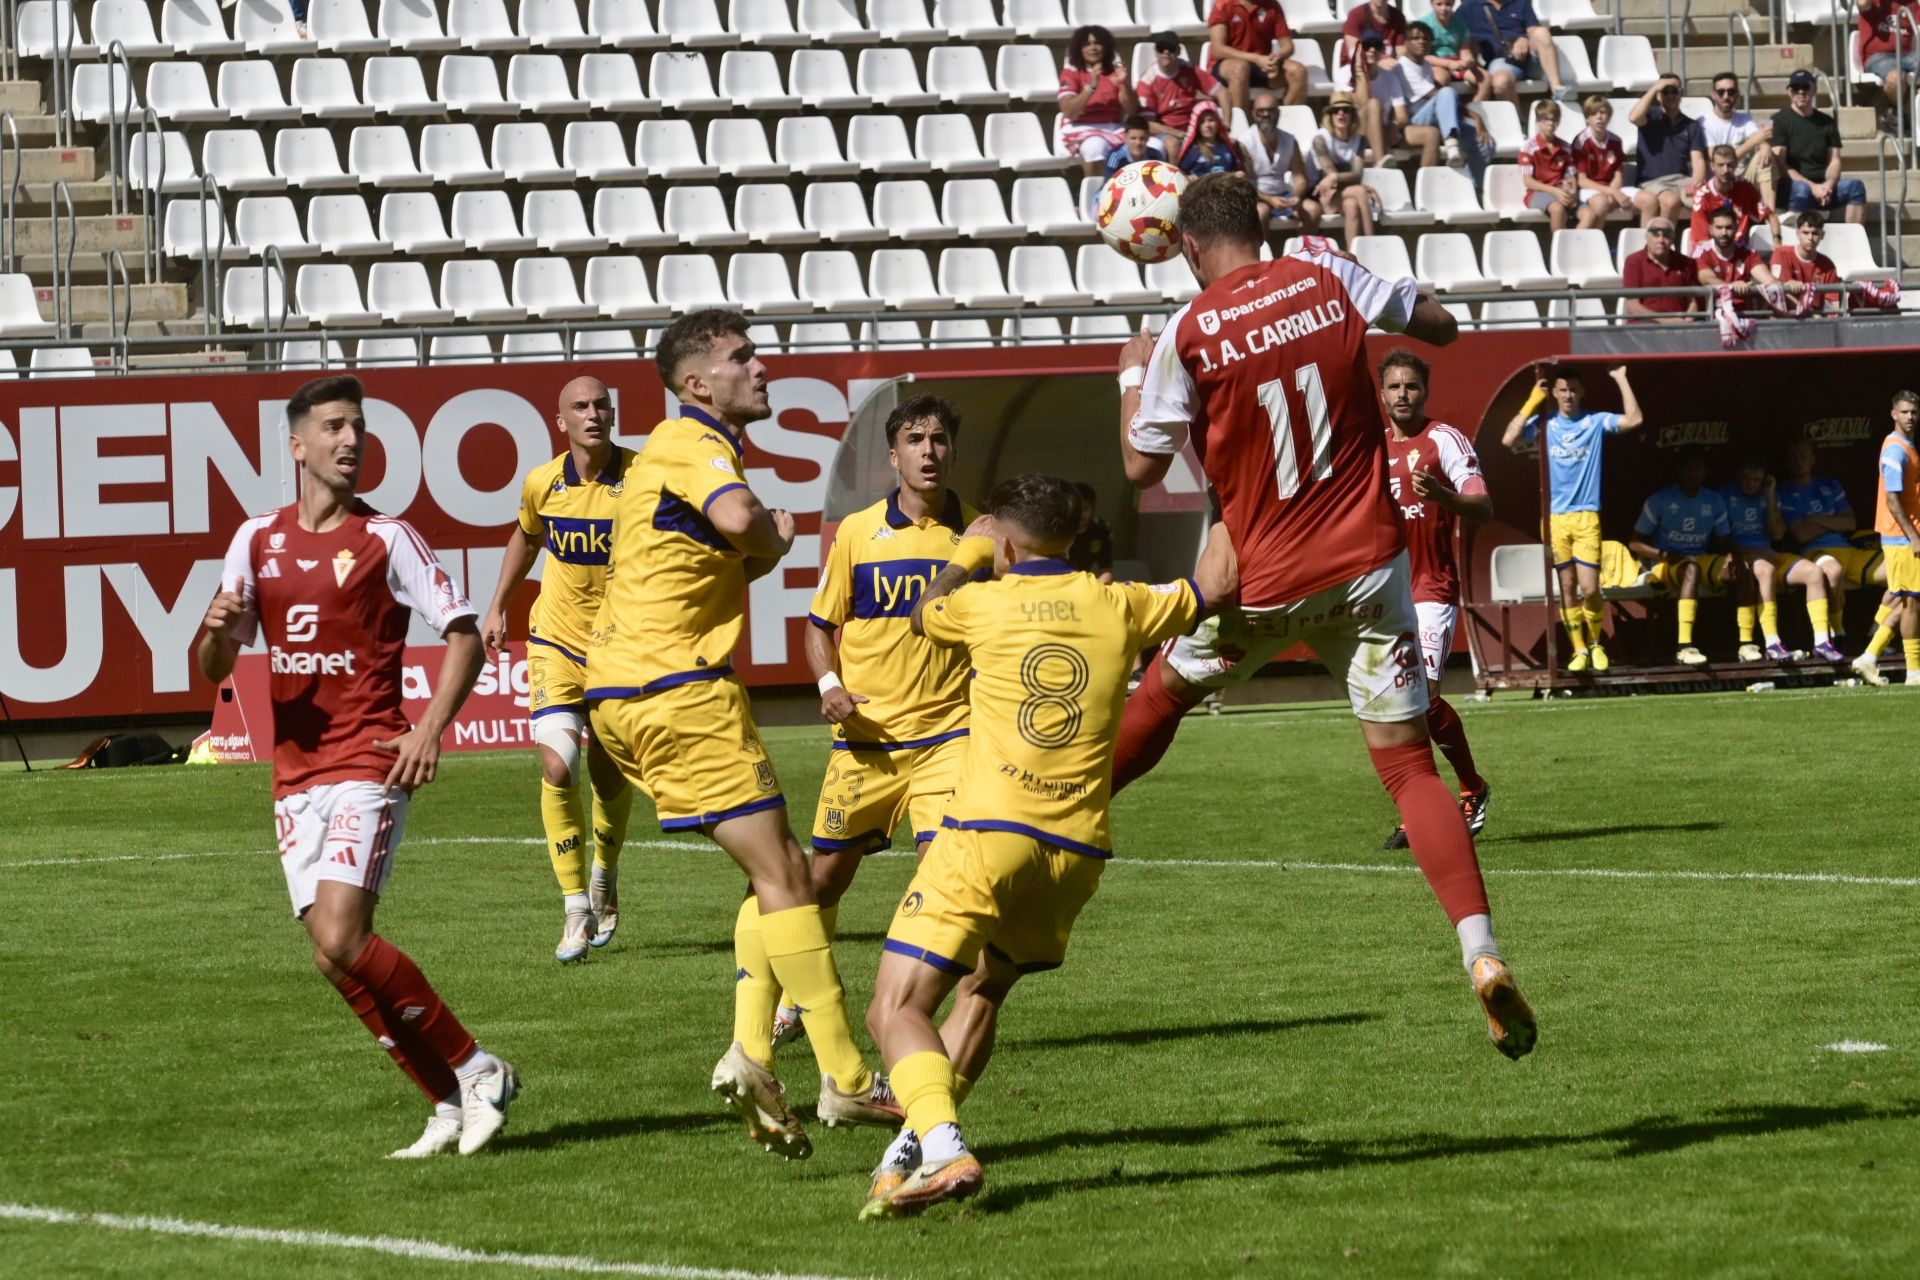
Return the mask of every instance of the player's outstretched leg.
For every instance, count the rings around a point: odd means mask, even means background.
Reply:
[[[811,1142],[786,1100],[784,1089],[772,1071],[772,1047],[768,1028],[779,990],[761,935],[761,921],[758,898],[749,891],[737,914],[734,938],[736,966],[734,1040],[714,1069],[711,1085],[745,1121],[749,1137],[767,1151],[789,1159],[804,1159],[811,1155]]]
[[[1462,719],[1450,703],[1436,694],[1430,701],[1427,714],[1428,724],[1434,745],[1439,749],[1456,775],[1460,791],[1459,803],[1470,834],[1477,836],[1485,826],[1491,786],[1478,772]]]
[[[1169,666],[1164,649],[1155,655],[1143,674],[1138,687],[1126,701],[1117,738],[1112,788],[1114,795],[1156,766],[1173,742],[1185,714],[1204,699],[1205,690],[1188,684]]]
[[[627,834],[635,792],[611,757],[590,741],[588,752],[589,771],[593,801],[592,823],[594,854],[588,885],[589,909],[597,928],[588,942],[597,949],[610,943],[618,926],[618,895],[617,882],[620,856]]]
[[[985,1183],[980,1163],[968,1148],[958,1125],[956,1072],[931,1019],[958,976],[914,955],[891,950],[883,953],[867,1019],[899,1090],[906,1124],[877,1169],[869,1197],[859,1216],[866,1220],[910,1216],[942,1201],[967,1198]],[[906,1173],[906,1161],[917,1156],[918,1162]]]
[[[820,912],[823,927],[829,940],[836,936],[839,905],[842,897],[851,884],[868,849],[876,845],[827,850],[816,847],[808,863],[808,874]],[[804,1037],[806,1033],[802,1010],[798,1005],[787,1000],[783,994],[772,1021],[772,1046],[775,1051]]]

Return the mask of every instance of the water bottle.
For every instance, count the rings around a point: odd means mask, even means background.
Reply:
[[[1746,693],[1761,693],[1773,691],[1777,688],[1775,681],[1760,681],[1749,684],[1746,688]]]
[[[1849,677],[1847,678],[1837,679],[1833,682],[1835,688],[1857,688],[1862,684],[1861,680],[1855,677]]]

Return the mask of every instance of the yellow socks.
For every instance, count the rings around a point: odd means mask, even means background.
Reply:
[[[543,777],[541,784],[541,812],[550,858],[561,892],[566,895],[584,895],[587,891],[585,876],[585,843],[580,800],[577,788],[555,786]]]
[[[1576,653],[1586,651],[1588,647],[1585,632],[1585,616],[1579,607],[1562,608],[1561,617],[1571,642]]]
[[[905,1126],[924,1138],[939,1124],[957,1124],[956,1078],[951,1062],[940,1052],[922,1051],[905,1056],[895,1063],[889,1075],[890,1085],[905,1111]]]
[[[838,910],[838,902],[831,907],[823,906],[819,908],[822,925],[830,942],[836,934]],[[781,990],[779,994],[779,1004],[783,1006],[791,1004],[785,991]]]
[[[1762,602],[1759,607],[1759,617],[1761,633],[1770,645],[1779,641],[1778,622],[1778,602]]]
[[[1678,630],[1678,640],[1680,645],[1685,646],[1692,644],[1694,627],[1697,614],[1697,600],[1682,599],[1677,602]]]
[[[1744,644],[1753,642],[1757,610],[1753,605],[1737,606],[1736,613],[1739,641]]]
[[[740,1043],[746,1055],[765,1066],[773,1064],[772,1023],[780,988],[767,954],[757,898],[750,895],[743,901],[736,919],[734,938],[736,969],[734,1040]]]
[[[1876,611],[1874,617],[1874,622],[1877,629],[1885,626],[1885,622],[1891,611],[1891,607],[1883,602]]]
[[[974,1082],[954,1072],[953,1101],[955,1108],[963,1104],[970,1093]]]
[[[1605,635],[1606,607],[1603,599],[1596,597],[1584,605],[1583,610],[1586,627],[1589,633],[1591,644],[1597,646],[1604,643]]]
[[[1909,673],[1920,671],[1920,639],[1906,639],[1902,642],[1906,668]]]
[[[1831,639],[1829,602],[1826,598],[1814,599],[1809,598],[1806,608],[1813,631],[1814,644],[1825,643]]]
[[[1891,642],[1893,638],[1893,631],[1882,623],[1877,629],[1866,647],[1866,653],[1877,659]]]
[[[834,962],[820,907],[809,905],[760,915],[760,936],[780,989],[784,988],[790,1001],[801,1009],[808,1040],[821,1071],[832,1077],[837,1088],[847,1093],[865,1093],[872,1085],[872,1076],[855,1045],[846,1010],[843,990]],[[763,1021],[770,1030],[774,1007],[771,993]],[[760,1042],[768,1043],[769,1030]]]
[[[594,864],[607,871],[617,868],[621,851],[627,835],[633,802],[634,788],[629,784],[623,784],[617,794],[605,798],[595,790],[593,797]]]

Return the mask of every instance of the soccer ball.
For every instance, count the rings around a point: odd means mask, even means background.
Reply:
[[[1123,167],[1102,187],[1096,207],[1095,225],[1103,238],[1113,250],[1140,263],[1164,262],[1181,251],[1178,229],[1178,203],[1189,179],[1179,168],[1161,160],[1147,159]]]

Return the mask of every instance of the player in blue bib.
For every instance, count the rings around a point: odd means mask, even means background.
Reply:
[[[1677,594],[1678,642],[1677,662],[1688,666],[1704,665],[1709,659],[1692,641],[1702,579],[1728,586],[1743,578],[1744,562],[1735,553],[1727,504],[1720,494],[1704,487],[1707,469],[1703,455],[1690,449],[1681,455],[1674,484],[1648,497],[1635,524],[1629,549],[1654,565],[1648,580]]]

